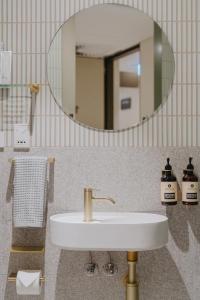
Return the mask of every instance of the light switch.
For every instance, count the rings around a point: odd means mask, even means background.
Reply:
[[[27,124],[14,124],[14,148],[29,148],[30,146],[30,134],[29,125]]]

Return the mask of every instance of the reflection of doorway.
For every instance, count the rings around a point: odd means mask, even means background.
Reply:
[[[139,87],[140,67],[140,46],[136,46],[120,53],[117,53],[105,59],[105,70],[106,68],[105,77],[105,129],[116,129],[118,130],[132,126],[139,123],[140,117],[140,91]]]
[[[98,57],[79,55],[76,56],[76,101],[75,99],[76,110],[75,119],[80,122],[99,129],[118,130],[135,126],[152,114],[156,107],[156,103],[154,95],[158,95],[154,88],[154,82],[158,83],[155,77],[155,69],[157,73],[157,70],[154,66],[154,39],[152,36],[144,40],[138,45],[133,47],[106,57]]]
[[[105,58],[105,128],[110,130],[115,129],[119,130],[139,124],[140,122],[150,116],[158,106],[157,102],[161,100],[160,92],[161,90],[161,86],[159,78],[161,78],[161,72],[155,64],[160,66],[161,59],[155,61],[155,56],[154,37],[151,36],[139,42],[140,44],[124,51]],[[159,86],[155,92],[154,83]],[[154,96],[156,91],[157,101],[156,101]]]
[[[76,120],[82,123],[95,128],[104,129],[104,60],[101,58],[78,56],[76,58]]]
[[[140,58],[140,48],[133,50],[133,52],[123,56],[114,60],[114,90],[113,105],[114,109],[113,114],[113,129],[122,129],[130,127],[139,123],[140,117],[140,90],[139,86]]]

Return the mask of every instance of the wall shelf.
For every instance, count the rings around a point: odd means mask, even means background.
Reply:
[[[45,249],[43,246],[12,246],[10,252],[13,253],[44,253]]]
[[[0,84],[0,89],[6,89],[20,87],[25,87],[29,88],[31,93],[36,94],[38,93],[40,89],[40,85],[36,83],[24,84],[16,84],[12,83],[14,84],[4,85]]]
[[[29,85],[27,84],[14,84],[4,85],[0,84],[0,88],[8,88],[21,87],[26,87]]]

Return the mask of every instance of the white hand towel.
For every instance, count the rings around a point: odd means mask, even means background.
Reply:
[[[16,290],[18,295],[40,295],[41,291],[41,287],[40,282],[41,271],[27,271],[23,270],[25,271],[18,271],[16,281]]]
[[[18,157],[14,158],[15,163],[14,174],[14,186],[13,209],[13,223],[14,227],[42,227],[45,225],[46,207],[46,194],[47,172],[47,157],[33,157],[26,156],[22,157]]]

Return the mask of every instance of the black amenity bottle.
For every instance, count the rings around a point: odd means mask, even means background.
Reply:
[[[186,205],[197,205],[198,203],[198,197],[199,191],[198,182],[198,178],[194,173],[194,167],[192,164],[192,157],[190,157],[189,160],[189,164],[187,165],[187,169],[183,171],[184,175],[182,179],[182,203]]]
[[[165,206],[172,205],[176,205],[177,203],[177,191],[178,189],[176,177],[173,174],[171,165],[169,163],[170,160],[171,159],[167,158],[167,163],[165,167],[165,170],[162,171],[161,184],[161,201],[162,205],[167,205]]]

